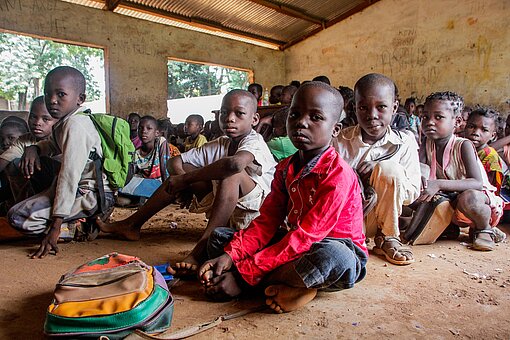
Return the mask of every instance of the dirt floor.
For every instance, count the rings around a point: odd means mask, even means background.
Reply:
[[[445,338],[510,339],[510,248],[506,240],[495,251],[484,253],[472,251],[464,243],[467,237],[456,241],[441,241],[431,246],[415,246],[414,251],[418,262],[406,267],[395,266],[374,255],[369,260],[367,277],[352,289],[334,293],[320,293],[317,298],[299,311],[278,315],[265,311],[228,321],[195,337],[197,339],[216,339],[371,338],[375,337],[404,339],[421,338],[441,339]],[[86,261],[113,251],[139,256],[149,264],[159,264],[183,258],[191,248],[205,226],[204,215],[192,215],[172,205],[153,218],[144,226],[141,242],[120,241],[102,235],[93,242],[62,244],[59,256],[49,256],[44,259],[30,259],[26,256],[37,248],[36,241],[24,240],[0,244],[0,255],[3,260],[0,269],[0,339],[34,339],[45,338],[42,332],[46,308],[51,300],[54,286],[62,273]],[[213,319],[218,316],[263,304],[263,297],[256,297],[223,303],[208,302],[196,281],[181,282],[171,289],[175,299],[175,309],[172,329],[176,330]],[[129,209],[116,209],[112,218],[116,220],[133,213]],[[509,235],[510,227],[503,225],[503,230]]]

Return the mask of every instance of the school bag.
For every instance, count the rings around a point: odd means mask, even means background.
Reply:
[[[415,245],[431,244],[436,241],[450,224],[454,213],[454,210],[449,201],[454,198],[452,196],[438,192],[430,202],[413,203],[409,206],[414,210],[413,216],[409,225],[406,229],[403,236],[405,243]]]
[[[128,122],[118,117],[107,114],[93,114],[86,111],[84,114],[90,118],[99,134],[101,141],[101,145],[103,153],[102,162],[102,170],[106,175],[111,186],[115,189],[121,188],[125,185],[128,173],[129,164],[132,162],[133,154],[135,150],[134,146],[130,138],[130,128]],[[99,157],[92,155],[94,161]]]
[[[53,300],[47,310],[44,331],[48,336],[67,338],[122,339],[137,329],[151,334],[163,332],[170,327],[173,314],[174,302],[164,278],[159,271],[143,262],[137,257],[115,253],[111,253],[86,263],[68,272],[61,277],[56,286]]]

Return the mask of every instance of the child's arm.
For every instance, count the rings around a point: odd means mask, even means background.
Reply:
[[[462,192],[468,190],[483,190],[482,179],[482,175],[478,164],[479,160],[473,145],[468,141],[464,141],[461,147],[461,156],[466,172],[466,178],[461,180],[450,180],[446,179],[428,180],[424,189],[417,201],[430,201],[436,193],[440,191],[451,192]]]
[[[510,135],[497,140],[496,141],[491,143],[490,146],[497,150],[499,150],[501,149],[506,145],[510,144]]]

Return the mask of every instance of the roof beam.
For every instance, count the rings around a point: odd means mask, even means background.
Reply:
[[[373,4],[380,0],[366,0],[349,10],[336,17],[331,20],[327,21],[323,26],[312,31],[304,35],[298,37],[285,44],[280,46],[280,50],[284,50],[304,40],[337,23],[363,10]]]
[[[187,24],[193,26],[206,29],[220,31],[236,35],[241,37],[248,38],[275,45],[282,46],[286,42],[246,32],[230,28],[225,26],[220,23],[199,18],[193,17],[188,17],[171,12],[143,5],[136,3],[123,1],[121,0],[121,7],[142,12],[153,15]]]
[[[325,20],[320,18],[308,15],[301,11],[287,6],[274,3],[267,0],[248,0],[255,3],[256,3],[265,7],[270,8],[278,12],[289,16],[307,21],[318,25],[323,26]]]
[[[103,8],[104,10],[113,11],[121,4],[122,0],[105,0],[105,7]]]

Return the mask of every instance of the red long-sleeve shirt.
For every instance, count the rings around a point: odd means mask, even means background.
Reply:
[[[363,233],[363,215],[360,188],[355,173],[331,146],[319,156],[297,172],[293,160],[297,155],[287,158],[278,164],[276,170],[270,193],[260,209],[260,216],[253,220],[247,229],[239,231],[225,248],[226,253],[230,256],[244,280],[251,285],[257,285],[265,275],[282,265],[296,259],[309,250],[314,242],[318,242],[327,237],[352,239],[355,244],[368,254]],[[290,230],[280,241],[272,245],[266,246],[285,220],[285,216]]]

